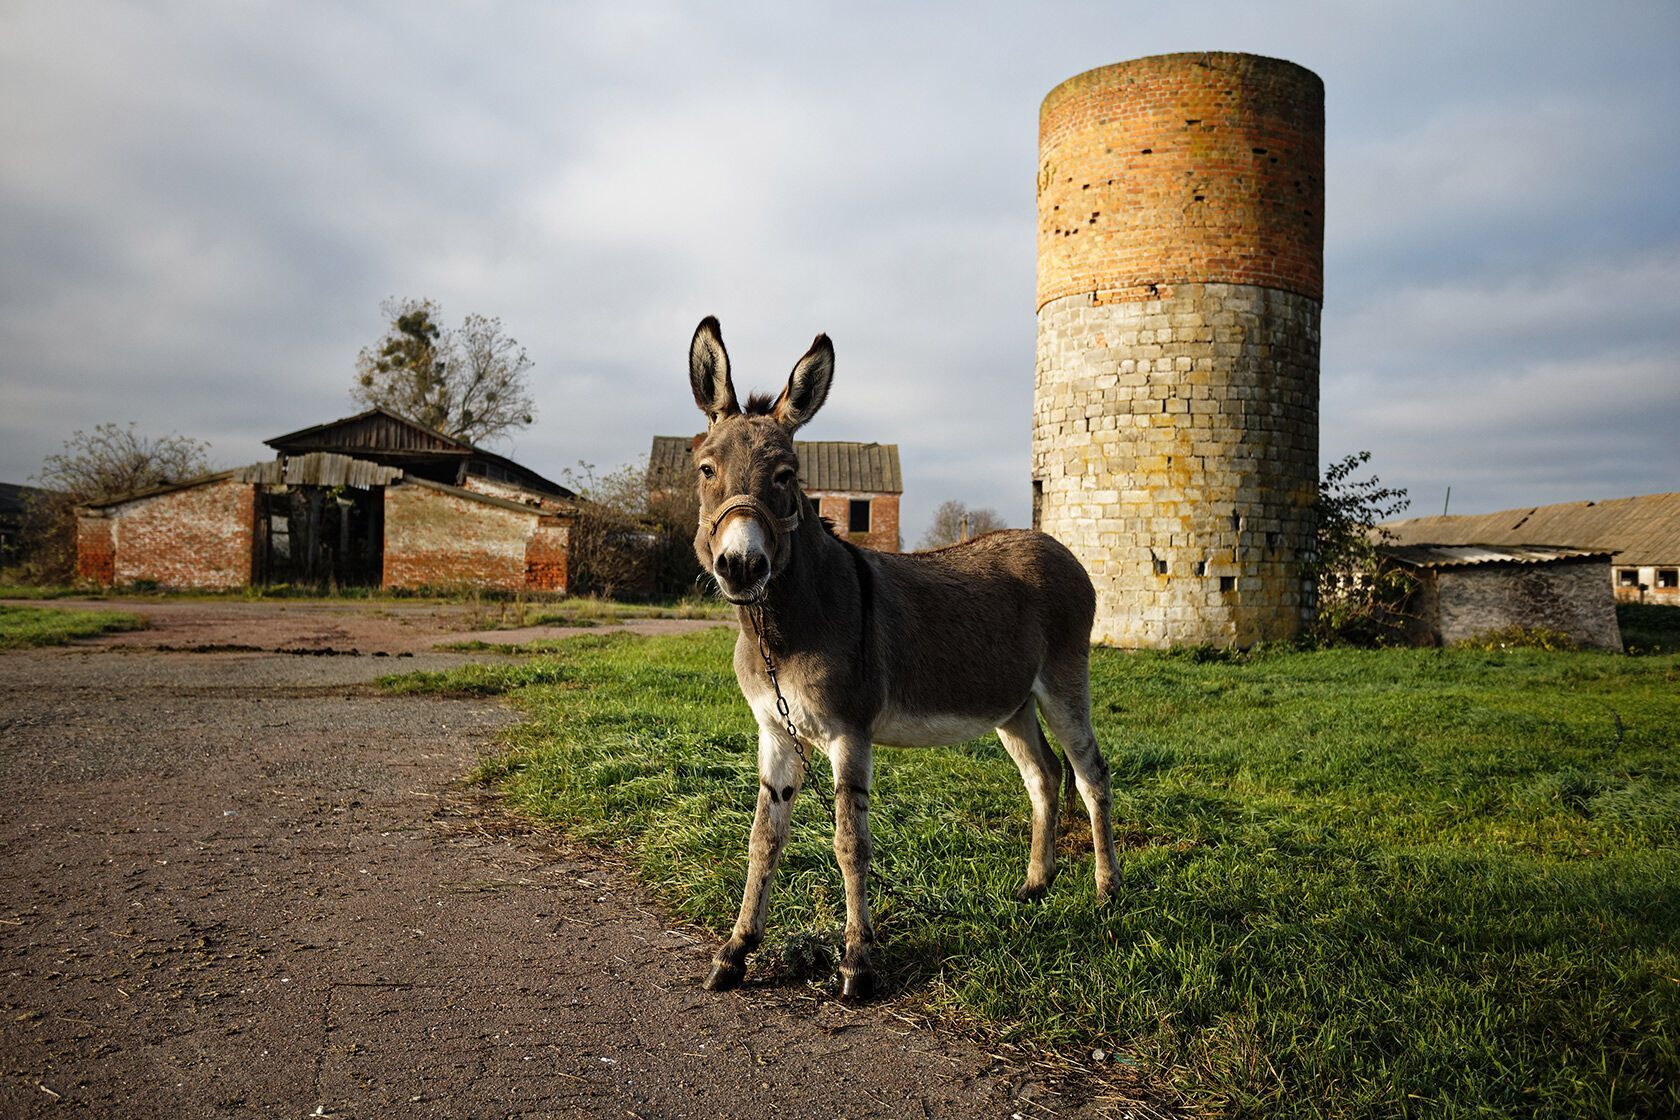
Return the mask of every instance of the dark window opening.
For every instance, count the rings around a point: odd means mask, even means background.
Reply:
[[[1619,568],[1616,573],[1618,586],[1631,588],[1638,586],[1638,570],[1633,568]]]
[[[1041,521],[1043,494],[1043,480],[1033,479],[1032,485],[1031,527],[1035,530],[1041,529]]]
[[[1663,589],[1674,589],[1680,586],[1680,569],[1672,568],[1658,568],[1655,573],[1655,587]]]
[[[1168,570],[1167,560],[1156,557],[1153,562],[1153,569],[1156,575],[1166,575]]]
[[[870,499],[854,499],[849,501],[848,526],[848,531],[855,533],[866,533],[870,531]]]
[[[1196,562],[1194,570],[1196,576],[1202,576],[1206,574],[1206,569],[1207,565],[1205,560]]]
[[[1219,579],[1219,590],[1222,592],[1230,592],[1235,590],[1236,580],[1235,576],[1221,576]]]

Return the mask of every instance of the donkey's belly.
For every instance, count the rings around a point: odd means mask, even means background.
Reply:
[[[873,741],[881,745],[905,747],[936,746],[959,743],[985,734],[1007,721],[1013,713],[990,716],[944,713],[907,713],[889,708],[877,719],[872,735]]]

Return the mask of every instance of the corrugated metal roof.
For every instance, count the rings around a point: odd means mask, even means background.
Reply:
[[[1377,546],[1379,553],[1405,565],[1424,568],[1447,568],[1499,563],[1538,564],[1567,560],[1601,558],[1608,560],[1610,553],[1605,551],[1535,548],[1492,547],[1481,545],[1401,545],[1386,544]]]
[[[880,493],[902,493],[903,487],[898,446],[893,444],[840,441],[794,441],[795,454],[799,457],[801,486],[808,492],[834,491]],[[654,436],[649,458],[649,489],[666,490],[692,485],[692,437]]]
[[[1600,550],[1614,553],[1617,565],[1672,565],[1680,563],[1680,491],[1644,496],[1513,509],[1490,514],[1423,517],[1383,524],[1394,544],[1525,546]]]

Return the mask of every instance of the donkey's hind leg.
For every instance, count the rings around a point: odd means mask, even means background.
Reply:
[[[804,764],[798,748],[777,732],[761,727],[759,749],[759,786],[755,818],[750,836],[748,870],[740,910],[729,940],[716,953],[712,969],[704,985],[706,989],[715,991],[735,988],[744,980],[746,958],[762,941],[769,902],[770,884],[786,843],[794,799],[804,779]]]
[[[1000,740],[1020,771],[1031,804],[1032,824],[1031,852],[1025,881],[1017,891],[1017,900],[1024,901],[1039,899],[1048,890],[1057,873],[1056,841],[1060,768],[1040,730],[1035,700],[1030,696],[1021,708],[997,729]]]
[[[1033,689],[1049,728],[1059,741],[1073,769],[1077,787],[1089,811],[1093,841],[1096,884],[1099,898],[1110,899],[1118,892],[1119,881],[1113,835],[1110,774],[1095,737],[1090,718],[1088,656],[1082,648],[1079,656],[1071,656],[1057,665],[1047,666]]]

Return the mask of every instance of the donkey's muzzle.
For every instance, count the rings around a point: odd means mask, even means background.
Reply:
[[[745,552],[730,552],[719,554],[716,558],[716,572],[730,588],[743,589],[754,587],[769,574],[770,559],[761,551],[753,550]]]

